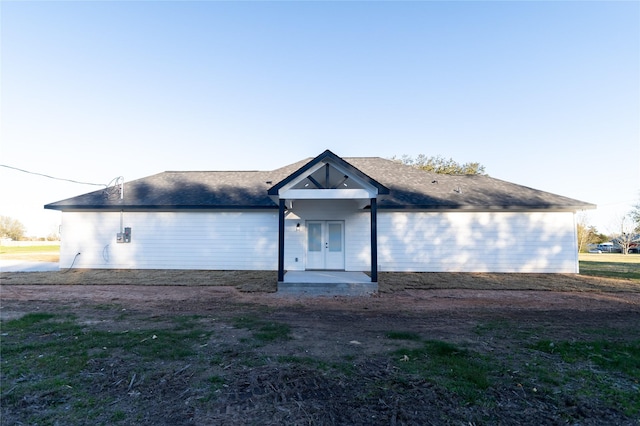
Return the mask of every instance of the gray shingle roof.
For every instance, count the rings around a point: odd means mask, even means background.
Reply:
[[[594,208],[596,205],[482,175],[447,175],[424,171],[395,161],[378,158],[347,158],[346,161],[382,183],[390,189],[390,195],[379,203],[379,208],[459,209],[497,210],[508,209],[564,209],[568,210]]]
[[[307,159],[272,171],[169,171],[125,183],[123,200],[115,193],[101,190],[45,205],[46,209],[63,210],[157,210],[207,209],[268,209],[277,208],[277,204],[267,194],[268,190],[297,171],[312,159]],[[431,210],[454,209],[483,210],[526,210],[549,209],[575,210],[595,207],[595,205],[485,176],[473,175],[458,176],[437,174],[417,169],[397,162],[376,157],[342,158],[366,175],[388,188],[390,193],[382,197],[378,204],[380,209],[418,209]]]

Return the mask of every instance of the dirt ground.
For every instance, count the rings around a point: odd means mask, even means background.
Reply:
[[[117,270],[73,269],[54,272],[0,272],[0,285],[103,285],[202,286],[226,286],[235,288],[242,292],[270,293],[277,291],[277,274],[273,271],[215,271],[193,270]],[[498,273],[390,273],[380,272],[379,277],[379,293],[385,294],[414,289],[424,290],[451,289],[492,290],[532,290],[582,292],[640,292],[640,283],[636,280],[612,279],[571,274],[520,274]]]
[[[525,332],[532,339],[566,340],[588,338],[590,330],[615,329],[629,339],[640,339],[640,287],[636,282],[567,275],[477,274],[380,274],[380,294],[370,297],[280,297],[275,291],[275,275],[271,272],[145,271],[71,271],[67,273],[1,273],[0,316],[3,320],[19,317],[29,312],[73,312],[81,321],[110,329],[114,327],[135,329],[142,318],[187,315],[200,316],[216,333],[216,347],[234,347],[240,332],[229,325],[234,317],[253,314],[291,327],[293,339],[291,343],[268,345],[258,348],[261,357],[301,356],[321,360],[351,359],[359,380],[324,375],[304,365],[265,364],[235,369],[232,362],[217,367],[227,377],[223,395],[205,409],[189,401],[193,391],[183,373],[165,376],[148,391],[147,412],[139,424],[394,424],[569,424],[592,425],[606,424],[639,425],[639,421],[589,401],[567,395],[561,401],[547,394],[493,388],[496,405],[489,407],[470,406],[430,382],[400,383],[380,394],[371,391],[379,381],[389,380],[394,368],[382,354],[391,351],[395,343],[383,338],[390,329],[416,333],[427,338],[465,345],[479,352],[497,354],[513,363],[529,361],[510,354],[511,335]],[[125,320],[114,323],[110,307],[129,314]],[[503,324],[480,335],[478,329],[488,324]],[[200,356],[213,356],[213,343]]]

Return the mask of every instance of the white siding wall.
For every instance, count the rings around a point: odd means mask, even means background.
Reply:
[[[246,270],[277,270],[278,212],[253,212],[190,212],[124,213],[123,226],[132,228],[132,243],[116,244],[116,233],[120,231],[120,212],[97,213],[63,212],[62,219],[61,268],[103,268]],[[467,272],[539,272],[576,273],[578,266],[574,216],[572,212],[542,213],[427,213],[378,211],[378,255],[380,271]],[[357,209],[354,202],[297,201],[285,219],[285,270],[304,270],[306,253],[305,220],[345,220],[345,270],[350,271],[370,271],[370,211]],[[296,231],[297,222],[301,224],[300,232]]]
[[[64,212],[62,216],[62,238],[60,264],[61,269],[70,267],[77,253],[82,253],[75,259],[74,268],[114,268],[171,269],[246,270],[277,270],[277,239],[278,229],[277,212],[187,212],[123,213],[123,227],[132,227],[132,243],[116,243],[116,235],[120,230],[120,212],[91,213],[75,212]]]
[[[378,216],[378,248],[379,270],[386,271],[463,272],[525,272],[576,273],[578,266],[574,216],[572,212],[520,213],[478,213],[466,212],[445,213],[381,212]]]

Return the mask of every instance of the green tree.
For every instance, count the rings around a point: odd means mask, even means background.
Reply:
[[[595,228],[587,224],[578,222],[577,227],[578,251],[581,252],[586,252],[588,245],[592,243],[592,239],[595,232]]]
[[[593,245],[608,241],[608,237],[598,232],[595,226],[591,225],[589,222],[589,216],[587,212],[583,211],[577,214],[577,228],[578,250],[580,252],[584,252],[588,251],[590,245]]]
[[[427,156],[423,154],[419,154],[416,158],[404,154],[399,160],[395,155],[392,159],[393,160],[399,161],[406,165],[409,165],[424,170],[441,174],[462,175],[486,175],[484,166],[477,162],[459,163],[451,158],[446,158],[439,155],[437,156]]]
[[[5,238],[9,238],[13,240],[21,240],[24,236],[26,232],[26,228],[22,223],[17,220],[7,216],[0,216],[0,237]]]

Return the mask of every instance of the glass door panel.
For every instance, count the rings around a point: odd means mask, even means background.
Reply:
[[[308,250],[311,252],[320,252],[322,249],[322,222],[311,222],[307,224],[308,236]]]
[[[337,222],[328,223],[328,248],[330,252],[342,252],[342,223]]]

